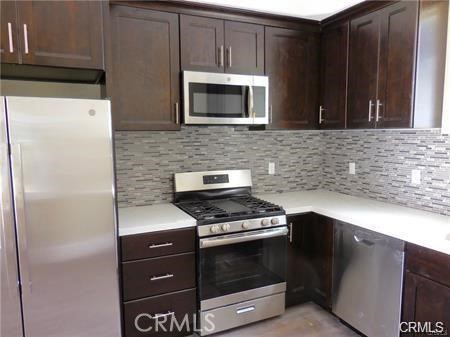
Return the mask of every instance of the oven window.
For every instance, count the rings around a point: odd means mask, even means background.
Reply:
[[[201,249],[199,250],[200,268],[199,287],[200,299],[204,300],[279,283],[285,282],[286,270],[286,250],[287,240],[285,235],[277,237]]]
[[[236,118],[247,117],[247,95],[248,87],[245,86],[233,85],[205,84],[203,83],[189,83],[189,107],[190,115],[194,117],[209,117]]]

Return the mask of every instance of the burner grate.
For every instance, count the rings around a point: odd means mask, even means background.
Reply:
[[[194,201],[189,201],[181,202],[174,204],[187,213],[195,218],[199,221],[205,221],[218,220],[227,218],[236,218],[248,216],[264,216],[265,214],[284,211],[281,207],[266,201],[250,196],[240,196],[222,199]],[[218,201],[225,202],[231,202],[240,205],[240,210],[228,211],[216,205]]]

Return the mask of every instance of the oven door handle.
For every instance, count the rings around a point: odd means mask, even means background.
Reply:
[[[286,236],[288,232],[287,227],[280,227],[266,230],[262,230],[253,232],[249,232],[238,234],[234,234],[217,237],[212,238],[200,239],[200,247],[201,249],[233,244],[251,241],[270,238],[282,236]]]

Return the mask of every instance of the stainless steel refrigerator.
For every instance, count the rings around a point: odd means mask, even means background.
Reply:
[[[110,103],[104,100],[89,100],[19,97],[1,97],[0,130],[1,200],[1,245],[1,337],[117,337],[121,335],[116,243],[116,229],[114,199],[114,179]]]

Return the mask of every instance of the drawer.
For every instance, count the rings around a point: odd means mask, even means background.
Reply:
[[[125,301],[181,290],[195,287],[196,279],[195,253],[185,253],[177,255],[122,263],[122,272],[123,296]]]
[[[196,293],[195,289],[182,291],[124,303],[123,313],[124,317],[124,325],[125,337],[158,336],[186,336],[193,328],[193,315],[196,311]],[[185,325],[183,329],[170,332],[170,324],[173,316],[177,321],[180,326],[186,314],[189,318],[189,326]],[[156,332],[155,330],[156,320],[150,318],[146,315],[154,316],[155,314],[160,316],[159,320],[167,330],[167,332],[162,331]],[[146,314],[138,319],[138,326],[142,329],[147,329],[152,326],[152,330],[148,332],[141,332],[136,328],[135,323],[136,317],[142,314]],[[168,318],[163,324],[164,317]]]
[[[408,243],[406,247],[406,269],[409,271],[443,284],[450,287],[450,256],[446,254],[412,244]]]
[[[277,294],[263,297],[250,301],[243,302],[222,307],[215,309],[200,312],[200,327],[202,330],[203,335],[208,335],[226,330],[272,317],[278,316],[284,313],[285,309],[285,292]]]
[[[121,245],[122,261],[127,261],[162,256],[195,251],[195,229],[193,226],[192,228],[163,231],[142,234],[130,235],[121,237]]]

